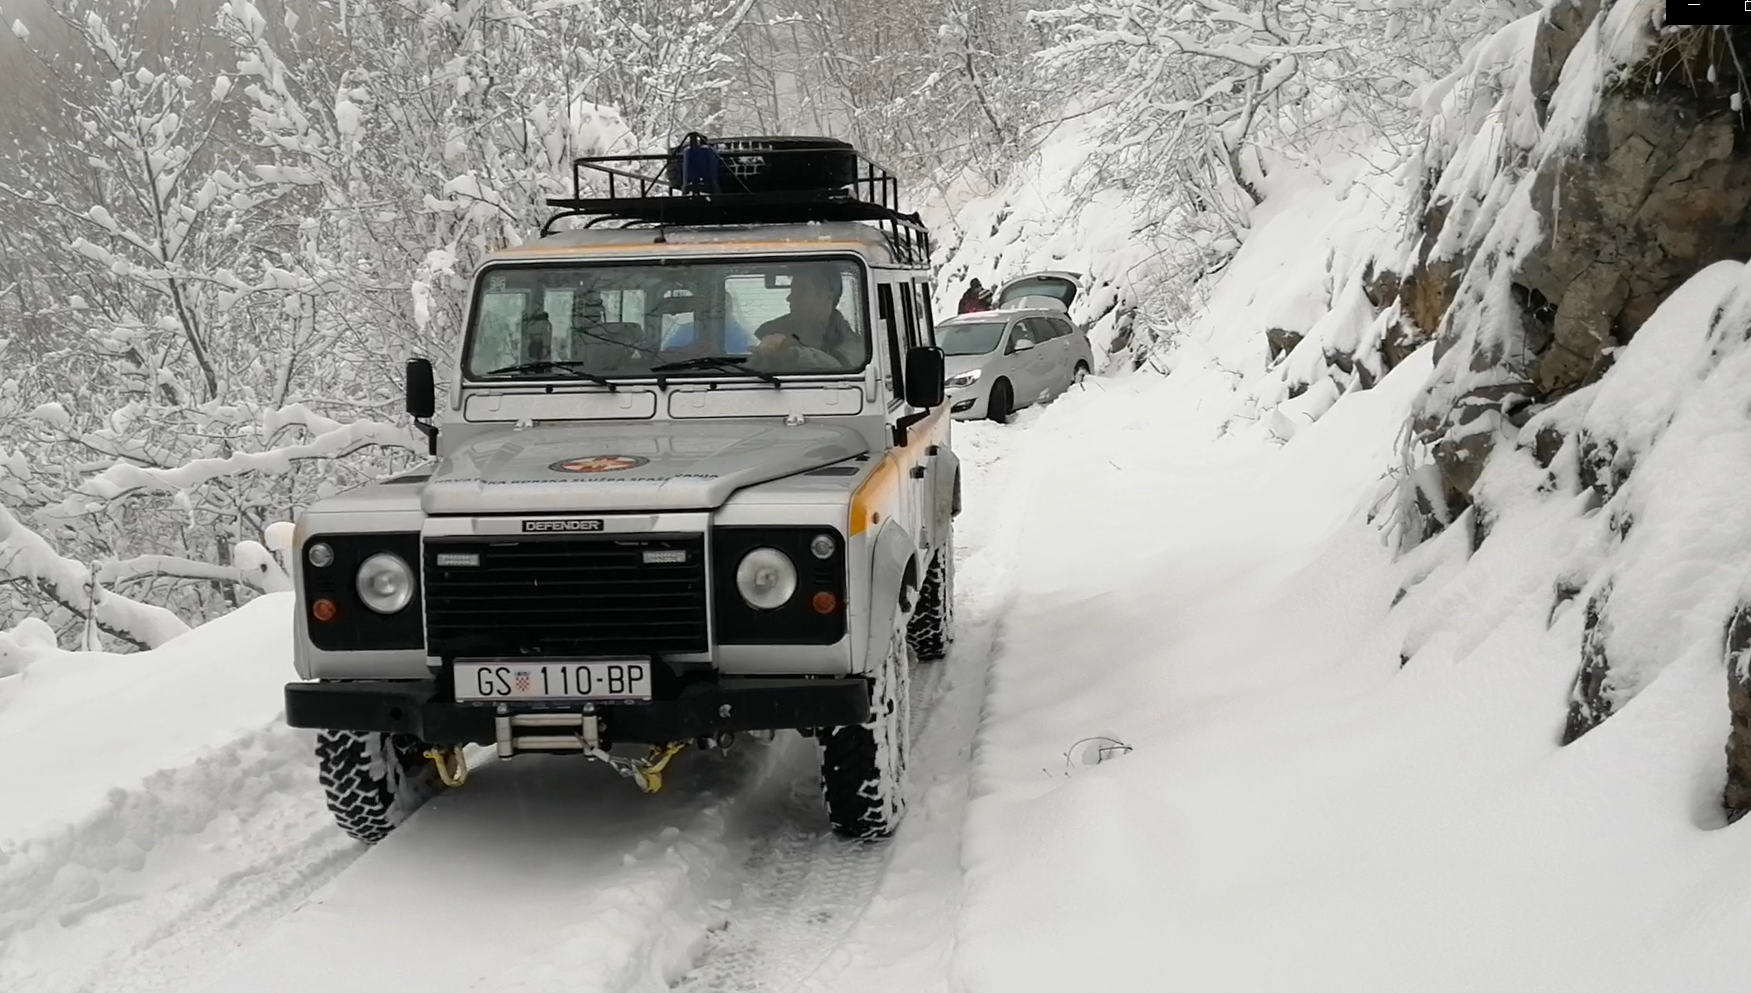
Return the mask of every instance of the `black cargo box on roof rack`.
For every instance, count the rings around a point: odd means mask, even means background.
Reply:
[[[642,225],[696,227],[860,221],[875,223],[884,233],[898,263],[911,266],[928,266],[931,252],[929,237],[917,214],[898,211],[898,182],[892,173],[843,142],[824,138],[784,137],[729,138],[710,141],[695,133],[665,154],[588,156],[575,159],[573,197],[547,199],[556,211],[540,229],[543,236],[553,233],[555,222],[568,217],[589,217],[585,227],[616,221],[623,227]],[[587,179],[600,184],[606,179],[607,196],[584,197]]]

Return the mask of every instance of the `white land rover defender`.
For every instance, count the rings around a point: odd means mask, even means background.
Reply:
[[[648,791],[660,787],[664,765],[689,742],[726,747],[738,734],[793,729],[818,740],[826,809],[835,832],[860,839],[889,835],[902,815],[911,664],[944,657],[951,635],[954,515],[959,511],[959,476],[931,314],[928,235],[915,215],[900,213],[894,177],[840,141],[792,138],[707,141],[694,134],[667,154],[581,158],[540,239],[493,256],[479,270],[441,425],[430,362],[409,361],[406,406],[437,459],[428,468],[322,500],[300,516],[296,528],[297,676],[285,689],[289,723],[319,730],[317,758],[330,809],[352,837],[377,842],[432,792],[465,779],[464,745],[492,745],[502,759],[528,752],[570,752],[610,764]],[[586,178],[606,186],[607,196],[585,197]]]

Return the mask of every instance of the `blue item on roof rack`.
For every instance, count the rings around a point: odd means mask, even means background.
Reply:
[[[695,132],[688,135],[679,150],[681,160],[682,188],[687,193],[720,193],[720,173],[724,168],[723,160],[714,147],[706,141],[705,136]]]

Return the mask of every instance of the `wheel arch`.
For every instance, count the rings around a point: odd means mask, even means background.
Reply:
[[[882,525],[871,547],[871,569],[869,582],[868,621],[862,655],[854,661],[854,672],[868,672],[887,650],[897,620],[896,615],[910,612],[921,584],[920,570],[911,533],[892,519]]]

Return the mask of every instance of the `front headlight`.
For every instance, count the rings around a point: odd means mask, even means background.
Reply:
[[[405,608],[413,598],[414,576],[407,562],[395,554],[385,552],[371,555],[360,565],[356,578],[356,589],[360,599],[369,609],[381,614],[394,614]]]
[[[951,376],[945,380],[945,388],[950,389],[964,388],[977,382],[982,377],[982,369],[974,369]]]
[[[750,550],[739,563],[735,577],[738,591],[749,606],[762,610],[774,610],[788,602],[797,589],[797,571],[791,559],[781,551],[767,546]]]

